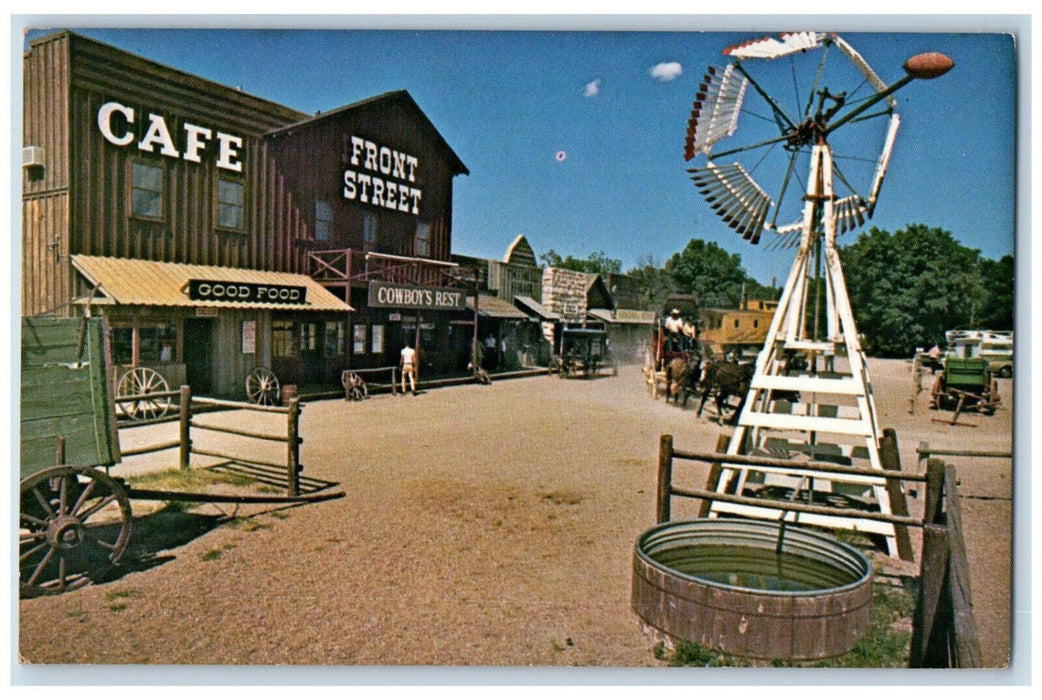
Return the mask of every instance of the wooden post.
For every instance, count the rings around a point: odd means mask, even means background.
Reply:
[[[299,446],[301,441],[299,437],[299,417],[300,411],[299,398],[295,398],[290,401],[287,422],[287,496],[294,497],[299,496]]]
[[[966,553],[960,505],[958,499],[956,469],[948,464],[945,470],[944,496],[949,545],[949,567],[948,588],[952,610],[952,618],[955,660],[955,666],[959,668],[979,668],[981,664],[981,653],[979,639],[973,613],[972,593],[968,557]]]
[[[711,466],[707,480],[706,491],[717,491],[723,468],[720,462],[715,462]],[[721,433],[718,437],[716,448],[716,453],[726,453],[730,439],[728,435]],[[699,511],[699,517],[704,518],[708,517],[710,513],[712,505],[712,501],[708,499],[703,499],[700,504]]]
[[[945,465],[942,459],[931,458],[927,460],[926,483],[926,497],[924,515],[924,524],[943,524],[943,498]]]
[[[56,458],[55,464],[60,466],[65,464],[66,444],[66,440],[64,435],[58,435],[56,445]]]
[[[896,430],[886,427],[880,440],[879,449],[880,461],[884,470],[901,471],[900,455],[897,440]],[[892,514],[905,516],[909,514],[907,502],[901,485],[902,481],[895,479],[886,479],[886,489],[889,497]],[[895,534],[898,550],[899,558],[905,561],[914,561],[914,554],[907,526],[895,525]]]
[[[187,385],[180,386],[179,405],[179,417],[180,429],[179,433],[180,451],[180,469],[185,470],[190,468],[191,441],[190,436],[191,408],[191,388]]]
[[[929,459],[931,453],[930,448],[928,443],[921,441],[917,448],[918,462]]]
[[[949,547],[947,528],[941,525],[926,524],[923,531],[923,548],[919,594],[914,615],[909,664],[910,668],[948,668],[948,644],[951,610],[945,604],[945,591],[948,577]]]
[[[673,436],[664,434],[660,436],[660,444],[658,468],[658,481],[656,511],[656,523],[662,523],[670,521],[672,480]]]

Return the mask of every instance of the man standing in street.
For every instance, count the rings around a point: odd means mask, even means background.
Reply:
[[[402,393],[404,394],[406,390],[406,380],[407,376],[411,387],[412,394],[416,396],[416,352],[407,341],[401,352],[400,364]]]

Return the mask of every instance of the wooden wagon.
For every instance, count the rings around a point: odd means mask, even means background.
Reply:
[[[993,414],[1001,402],[997,383],[990,368],[988,361],[982,358],[962,358],[950,356],[944,360],[944,370],[937,375],[931,391],[930,409],[954,410],[953,424],[964,410],[972,410],[988,415]]]
[[[581,328],[566,328],[561,331],[560,352],[555,355],[554,362],[559,377],[590,377],[598,375],[602,370],[612,375],[617,375],[617,366],[608,341],[607,332],[601,329]]]
[[[19,594],[26,597],[62,593],[101,579],[122,560],[132,533],[131,499],[170,500],[243,503],[299,503],[339,497],[344,493],[331,492],[301,496],[294,489],[288,496],[199,494],[131,489],[122,478],[110,476],[107,469],[121,461],[112,386],[108,378],[109,352],[105,323],[100,318],[23,319],[21,352],[19,559]],[[191,420],[189,388],[183,386],[181,394],[190,410],[182,410],[181,445],[191,448],[186,438]],[[291,409],[264,409],[289,411],[293,434],[286,439],[293,455],[297,445],[295,411]],[[243,436],[274,439],[230,427],[224,431]],[[294,480],[300,464],[290,459]],[[182,451],[186,463],[190,449]]]

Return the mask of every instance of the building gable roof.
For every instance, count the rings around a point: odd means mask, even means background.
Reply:
[[[507,249],[506,253],[503,259],[503,263],[536,267],[537,265],[535,254],[524,235],[518,235]]]
[[[389,103],[397,103],[414,113],[419,122],[429,131],[439,146],[447,152],[454,174],[470,175],[469,171],[458,156],[411,96],[406,90],[397,90],[370,97],[314,116],[296,123],[268,131],[267,136],[285,135],[342,116],[346,113],[360,111],[383,106]]]

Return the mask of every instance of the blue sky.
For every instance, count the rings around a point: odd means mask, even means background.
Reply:
[[[262,29],[106,29],[61,25],[147,58],[307,112],[325,111],[387,91],[407,89],[471,172],[455,180],[453,250],[461,254],[500,258],[516,235],[524,233],[539,256],[549,249],[582,258],[598,250],[628,268],[649,257],[660,265],[693,238],[704,238],[740,255],[745,270],[762,282],[785,279],[793,251],[769,248],[770,232],[754,247],[723,225],[691,183],[683,155],[684,138],[692,101],[708,65],[726,66],[726,46],[780,31],[833,28],[751,23],[755,28],[738,32],[699,31],[714,24],[689,17],[668,27],[685,31],[552,31],[552,20],[537,31],[462,31]],[[993,259],[1014,251],[1017,76],[1013,38],[999,33],[841,33],[888,84],[903,76],[902,63],[913,54],[935,50],[949,55],[957,64],[949,74],[932,81],[916,81],[896,93],[902,122],[890,168],[872,224],[893,231],[913,222],[946,229],[959,241]],[[781,179],[766,172],[756,177],[770,194]],[[792,79],[783,79],[768,88],[792,93]],[[816,59],[796,66],[798,76],[817,65]],[[875,160],[879,149],[873,144],[861,156]],[[840,245],[855,241],[856,232],[844,235]],[[746,133],[740,119],[736,142]]]

